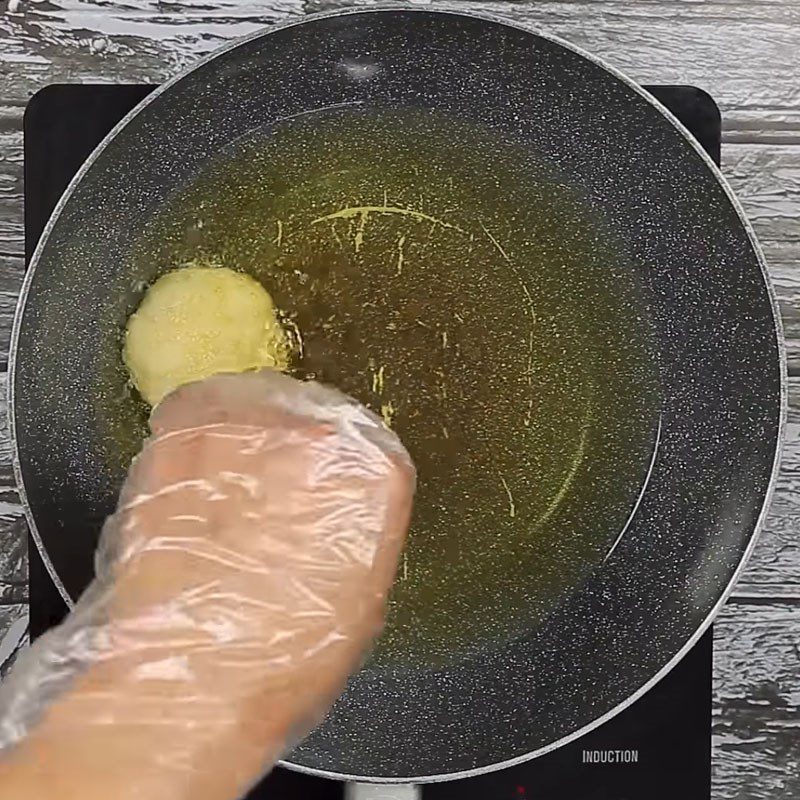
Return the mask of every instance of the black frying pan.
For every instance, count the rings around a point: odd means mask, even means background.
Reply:
[[[11,397],[17,473],[32,528],[53,577],[68,601],[78,596],[92,576],[92,555],[102,520],[112,508],[121,472],[109,461],[97,426],[120,399],[96,392],[110,366],[105,357],[150,274],[130,275],[130,250],[175,186],[186,184],[211,155],[254,128],[335,104],[433,109],[492,128],[558,168],[565,182],[593,202],[644,282],[659,368],[660,396],[656,446],[643,494],[614,548],[572,591],[507,637],[480,630],[481,645],[439,665],[401,661],[367,666],[355,679],[326,722],[289,757],[290,766],[321,774],[371,779],[434,780],[493,769],[543,753],[594,727],[637,698],[669,670],[698,638],[721,605],[753,545],[775,475],[785,393],[780,336],[775,303],[752,232],[718,171],[669,114],[630,81],[560,41],[482,16],[395,8],[316,17],[279,27],[227,48],[153,93],[114,130],[83,167],[51,218],[26,278],[13,336]]]

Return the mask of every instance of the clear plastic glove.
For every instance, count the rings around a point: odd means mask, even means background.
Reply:
[[[220,376],[178,389],[153,411],[151,436],[132,466],[115,513],[106,524],[97,558],[97,577],[64,624],[40,638],[20,661],[0,693],[0,796],[94,800],[233,800],[246,792],[279,757],[322,718],[381,627],[385,602],[407,531],[415,479],[411,461],[396,436],[367,410],[333,390],[271,372]]]

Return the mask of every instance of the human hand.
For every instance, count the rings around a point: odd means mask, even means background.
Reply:
[[[65,669],[71,684],[44,708],[41,721],[9,756],[8,764],[27,764],[48,791],[67,797],[124,797],[229,799],[239,796],[298,737],[322,717],[378,631],[408,524],[414,481],[413,467],[396,437],[362,407],[323,387],[266,372],[220,376],[178,389],[153,411],[152,436],[134,462],[121,494],[119,508],[104,530],[97,581],[66,624],[37,643],[26,661],[42,674]]]

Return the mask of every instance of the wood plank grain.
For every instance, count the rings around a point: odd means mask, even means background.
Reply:
[[[0,605],[28,603],[27,525],[18,505],[0,499]]]
[[[21,110],[15,109],[4,115],[0,114],[0,257],[18,257],[24,253],[24,236],[22,224],[23,198],[23,176],[22,115]],[[5,265],[0,265],[0,275],[5,271]]]
[[[4,677],[13,664],[17,656],[27,641],[26,631],[27,627],[28,609],[26,604],[19,603],[0,606],[0,653],[4,657],[0,661],[0,678]]]
[[[726,177],[742,201],[746,211],[765,247],[800,244],[800,149],[800,145],[767,145],[755,146],[751,144],[727,143],[722,150],[722,168]]]
[[[781,800],[800,797],[800,636],[800,606],[774,605],[728,605],[722,612],[715,625],[715,649],[713,733],[713,797],[717,800]]]
[[[0,15],[0,105],[21,107],[37,88],[51,82],[160,82],[226,40],[238,37],[303,12],[302,0],[211,0],[207,3],[152,0],[112,0],[90,3],[79,0],[60,0],[34,3],[27,0],[16,0],[14,10]]]

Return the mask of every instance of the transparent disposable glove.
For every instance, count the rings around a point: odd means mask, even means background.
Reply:
[[[178,389],[153,410],[152,435],[130,469],[116,512],[106,523],[97,557],[97,577],[63,625],[42,636],[19,661],[0,693],[0,797],[90,800],[233,800],[244,794],[279,757],[322,718],[381,627],[385,603],[408,526],[415,479],[411,460],[395,435],[372,413],[333,390],[271,372],[219,376]]]

